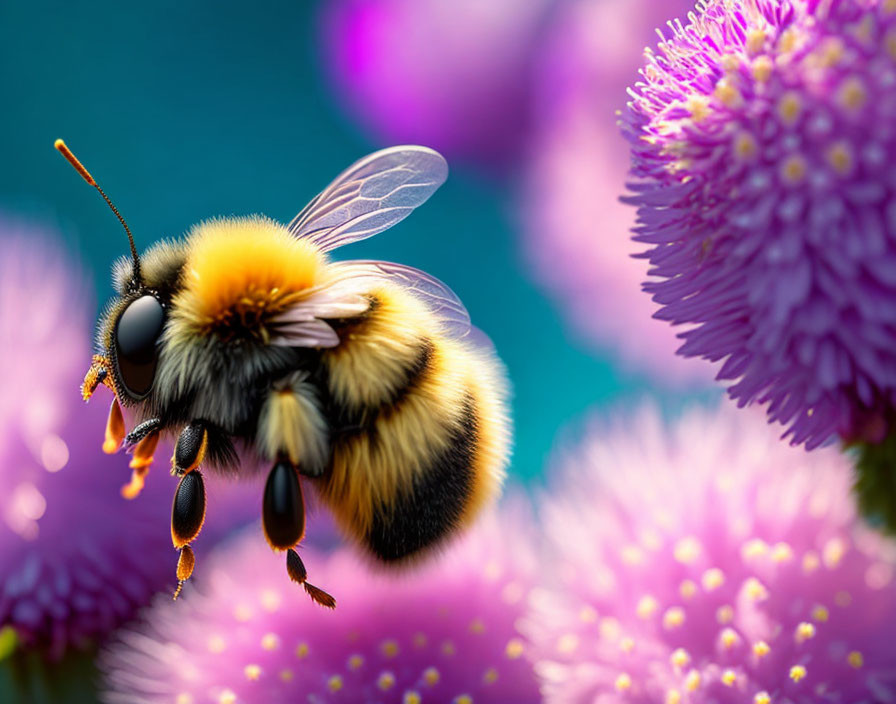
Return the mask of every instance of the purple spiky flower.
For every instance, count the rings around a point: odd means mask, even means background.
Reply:
[[[625,704],[807,704],[892,701],[896,695],[896,652],[891,645],[896,622],[896,547],[860,522],[849,496],[850,466],[833,448],[809,454],[780,442],[758,412],[724,408],[721,412],[691,411],[670,427],[652,409],[593,429],[579,448],[568,453],[545,506],[543,523],[555,558],[545,562],[545,572],[557,574],[554,586],[537,596],[524,625],[548,702]]]
[[[160,601],[146,615],[145,623],[123,631],[102,658],[101,667],[107,673],[105,701],[150,704],[177,702],[240,704],[297,701],[320,702],[472,703],[539,702],[538,686],[525,656],[525,645],[515,627],[531,587],[535,565],[530,546],[519,539],[529,531],[531,519],[508,513],[487,517],[465,537],[431,563],[396,576],[376,573],[345,549],[329,556],[309,549],[302,552],[311,580],[337,595],[335,612],[314,606],[295,584],[283,583],[282,561],[271,554],[261,539],[253,533],[219,549],[204,576],[196,576],[197,588],[176,604]]]
[[[730,381],[729,394],[742,405],[755,401],[766,404],[769,418],[785,425],[792,442],[813,449],[837,433],[849,440],[881,435],[882,420],[896,400],[896,181],[892,167],[896,151],[896,6],[892,0],[704,0],[686,25],[676,23],[655,52],[649,52],[623,121],[632,148],[631,202],[639,206],[635,241],[647,244],[654,280],[643,286],[662,307],[657,318],[694,327],[684,332],[680,354],[724,361],[718,378]]]
[[[173,479],[167,475],[165,449],[161,449],[142,496],[127,502],[120,493],[130,474],[125,455],[106,456],[101,450],[109,396],[101,390],[89,406],[80,401],[79,384],[91,352],[91,326],[88,287],[78,273],[78,262],[62,253],[56,233],[3,215],[0,219],[0,363],[4,375],[0,395],[0,628],[11,627],[22,647],[39,650],[53,660],[72,648],[88,647],[133,615],[157,590],[168,590],[175,582],[176,553],[172,548],[169,532]],[[212,492],[226,497],[200,544],[257,515],[254,502],[240,493],[216,485]]]

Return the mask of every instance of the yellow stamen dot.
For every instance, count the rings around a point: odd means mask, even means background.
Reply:
[[[636,614],[638,618],[646,620],[652,616],[659,608],[659,602],[653,597],[648,595],[641,598],[636,607]]]
[[[428,640],[425,634],[421,632],[417,632],[413,637],[413,643],[416,648],[424,648],[426,645]]]
[[[276,650],[279,646],[279,637],[274,633],[269,632],[263,636],[261,642],[261,646],[264,650],[271,651]]]
[[[579,639],[575,634],[567,633],[559,638],[557,644],[557,649],[560,653],[569,654],[575,651],[579,643]]]
[[[403,704],[422,704],[422,698],[420,694],[414,691],[405,692],[403,699]]]
[[[725,580],[723,572],[717,568],[711,568],[702,575],[701,582],[705,591],[713,591],[724,584]]]
[[[862,667],[864,663],[864,659],[862,653],[858,651],[851,651],[847,657],[847,661],[850,666],[856,669],[858,669]]]
[[[473,700],[471,696],[466,694],[462,694],[455,698],[453,704],[473,704]]]
[[[439,683],[440,678],[440,674],[438,670],[434,667],[430,667],[425,670],[423,674],[423,678],[425,682],[429,686],[434,686]]]
[[[742,558],[746,561],[763,556],[768,552],[769,548],[766,542],[758,538],[747,541],[742,547],[741,552]]]
[[[489,685],[494,683],[499,679],[499,674],[497,670],[492,667],[487,670],[483,675],[483,680],[484,684]]]
[[[254,680],[258,680],[261,674],[261,667],[256,664],[248,664],[244,669],[244,673],[247,679],[254,681]]]
[[[599,631],[602,638],[611,641],[617,640],[621,634],[621,627],[618,620],[611,617],[607,617],[602,620],[599,626]]]
[[[770,57],[764,55],[756,58],[752,65],[752,72],[754,79],[760,82],[766,82],[770,77],[774,67],[774,63]]]
[[[623,562],[628,565],[635,565],[642,564],[644,560],[644,556],[643,553],[639,547],[632,545],[627,545],[621,551],[621,557]]]
[[[794,556],[793,550],[787,543],[779,542],[774,545],[772,549],[771,557],[774,562],[780,564],[787,563],[793,560]]]
[[[444,655],[449,656],[453,656],[456,651],[455,645],[449,640],[447,640],[442,643],[441,647],[441,651]]]
[[[386,672],[381,673],[377,680],[377,685],[381,690],[386,691],[393,687],[396,681],[394,674],[388,671],[384,671]]]
[[[679,588],[679,592],[683,599],[689,599],[696,595],[697,591],[697,586],[695,582],[689,579],[682,582]]]
[[[845,45],[842,39],[838,37],[829,37],[823,41],[817,50],[812,54],[820,66],[826,68],[832,67],[838,64],[843,58],[845,51]]]
[[[481,619],[476,618],[469,624],[469,629],[471,633],[479,635],[484,633],[486,629],[484,624]]]
[[[210,653],[221,654],[226,648],[226,641],[221,635],[215,635],[208,638],[207,647]]]
[[[295,654],[297,658],[302,659],[308,656],[309,652],[309,647],[307,643],[300,643],[295,650]]]
[[[357,670],[361,668],[364,662],[363,656],[359,654],[355,654],[350,656],[348,660],[348,668],[351,670]]]
[[[522,641],[518,639],[511,639],[507,644],[505,650],[506,656],[510,659],[516,659],[522,656],[524,649],[524,645]]]
[[[762,49],[766,40],[766,33],[760,29],[752,29],[747,33],[746,44],[747,52],[752,55],[759,53]]]
[[[722,78],[716,85],[714,92],[715,97],[726,106],[730,108],[734,108],[742,104],[743,100],[741,93],[733,83],[726,78]]]
[[[728,605],[723,605],[717,609],[716,616],[717,622],[723,625],[731,622],[734,617],[734,610],[732,606]]]
[[[690,657],[686,650],[682,648],[678,648],[670,655],[670,662],[673,666],[681,668],[687,666],[690,662]]]
[[[888,32],[885,38],[885,44],[886,48],[892,59],[896,60],[896,28]]]
[[[794,637],[797,643],[803,643],[814,637],[816,633],[816,629],[813,624],[806,622],[800,622],[796,628]]]
[[[821,563],[818,555],[814,552],[809,552],[804,555],[802,562],[802,569],[804,573],[808,574],[813,572],[818,569]]]
[[[721,676],[721,680],[723,684],[730,687],[734,685],[737,679],[737,675],[735,671],[731,669],[726,669]]]
[[[867,102],[868,94],[864,84],[860,78],[853,76],[845,79],[841,84],[837,92],[836,100],[845,109],[852,111],[860,110]]]
[[[192,696],[188,693],[181,693],[177,695],[175,700],[175,704],[193,704],[194,701]]]
[[[753,651],[756,656],[760,658],[764,657],[769,654],[770,650],[770,646],[764,641],[757,641],[753,646]]]
[[[845,542],[839,538],[832,538],[824,545],[822,553],[822,560],[825,566],[829,569],[834,569],[839,565],[847,550]]]
[[[260,601],[264,609],[269,612],[274,612],[278,609],[281,602],[281,597],[276,591],[270,590],[266,590],[261,593]]]
[[[335,675],[330,677],[327,683],[328,688],[331,692],[335,692],[340,691],[343,687],[343,680],[339,675]]]
[[[768,598],[769,594],[767,588],[763,585],[761,581],[754,577],[751,577],[746,580],[744,584],[744,591],[748,598],[753,601],[762,601]]]
[[[388,658],[395,657],[399,652],[399,648],[398,643],[394,640],[385,640],[380,646],[380,650],[383,655]]]
[[[725,54],[721,59],[721,64],[726,72],[735,72],[740,66],[741,58],[735,54]]]
[[[826,622],[829,617],[829,612],[827,608],[823,606],[819,605],[814,608],[812,613],[812,617],[815,621],[820,622]]]
[[[779,100],[776,107],[777,112],[781,120],[787,125],[792,125],[796,123],[802,111],[802,101],[798,93],[791,91],[787,91]]]
[[[691,670],[687,676],[685,680],[685,686],[688,691],[692,692],[696,691],[699,687],[701,683],[701,677],[699,673],[695,670]]]
[[[720,640],[724,648],[729,650],[735,647],[740,641],[740,637],[737,632],[730,628],[724,628],[720,635]]]
[[[287,682],[291,681],[293,679],[294,675],[292,670],[285,668],[280,671],[279,676],[282,681]]]
[[[790,679],[794,681],[794,682],[798,682],[807,676],[807,671],[805,667],[801,665],[796,665],[790,668],[789,675]]]
[[[758,693],[754,696],[754,704],[771,704],[771,698],[768,693],[763,691]]]
[[[781,167],[781,175],[783,179],[790,183],[795,184],[801,182],[804,178],[808,169],[805,159],[799,155],[792,155],[784,160]]]
[[[791,27],[782,33],[779,39],[777,48],[780,53],[788,53],[794,50],[797,44],[797,40],[801,37],[801,33],[797,30]]]
[[[592,623],[596,621],[598,615],[596,611],[593,607],[589,606],[584,606],[579,612],[579,619],[584,623]]]
[[[622,673],[616,678],[615,683],[615,687],[617,691],[622,692],[626,691],[630,689],[632,685],[632,681],[630,676],[626,673]]]
[[[235,606],[233,614],[236,620],[242,622],[247,622],[253,617],[253,611],[251,607],[245,604]]]
[[[702,552],[702,548],[698,540],[694,537],[688,537],[678,541],[675,545],[673,553],[676,560],[683,564],[691,564],[697,560]]]
[[[663,626],[667,629],[671,629],[679,627],[684,624],[686,618],[684,610],[680,607],[672,607],[667,609],[663,616]]]
[[[681,693],[676,690],[668,690],[666,694],[665,700],[665,704],[681,704],[682,698]]]
[[[835,604],[841,607],[845,607],[849,606],[852,602],[852,598],[850,593],[846,591],[839,591],[835,596]]]
[[[620,642],[620,648],[623,652],[628,653],[632,652],[635,645],[635,641],[630,637],[624,637]]]
[[[231,690],[225,690],[218,696],[218,704],[233,704],[237,701],[237,697],[235,693]]]

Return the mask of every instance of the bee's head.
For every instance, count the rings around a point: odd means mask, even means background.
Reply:
[[[151,393],[158,363],[161,340],[166,318],[166,295],[170,301],[171,289],[179,275],[182,260],[180,249],[174,243],[162,243],[153,249],[152,266],[147,270],[144,262],[138,255],[132,234],[122,216],[91,175],[60,139],[54,145],[72,165],[89,185],[95,187],[120,221],[128,236],[131,256],[120,261],[115,266],[114,275],[118,296],[110,304],[99,325],[99,340],[104,354],[95,356],[82,386],[82,394],[86,401],[101,382],[112,388],[118,400],[127,404],[142,401]]]

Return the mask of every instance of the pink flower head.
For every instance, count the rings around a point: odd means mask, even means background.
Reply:
[[[562,305],[576,330],[601,348],[615,353],[630,371],[645,371],[664,384],[676,386],[696,382],[710,383],[712,373],[701,363],[674,356],[680,342],[668,326],[651,318],[657,307],[640,290],[648,268],[645,262],[632,258],[638,249],[628,236],[635,219],[632,211],[618,200],[626,180],[628,153],[617,131],[617,109],[625,100],[625,87],[642,59],[643,47],[659,23],[694,6],[692,1],[653,2],[649,0],[576,0],[566,3],[556,19],[538,63],[536,96],[537,118],[521,206],[527,252],[537,275]]]
[[[896,654],[891,643],[896,621],[896,547],[858,521],[849,493],[850,469],[843,456],[829,448],[810,454],[780,443],[758,414],[725,408],[721,412],[691,411],[670,428],[651,410],[594,431],[567,460],[544,512],[546,530],[556,558],[548,565],[557,574],[557,585],[538,596],[523,628],[533,640],[532,652],[549,701],[613,704],[805,704],[889,701],[896,690]]]
[[[76,274],[78,263],[64,256],[53,233],[3,216],[0,222],[0,366],[4,371],[0,401],[0,627],[12,627],[24,647],[37,648],[56,659],[72,647],[88,646],[131,617],[156,591],[174,588],[177,554],[172,547],[169,529],[174,480],[167,473],[164,449],[160,451],[142,496],[127,502],[120,493],[130,474],[126,455],[108,456],[101,451],[107,408],[100,392],[88,406],[80,400],[79,386],[91,352],[91,323],[86,284]],[[207,544],[229,528],[257,515],[254,504],[239,493],[213,486],[208,490],[230,496],[199,542]]]
[[[425,144],[449,155],[488,164],[505,162],[518,151],[528,123],[529,92],[529,60],[535,37],[551,0],[356,0],[338,0],[325,6],[323,20],[324,53],[337,89],[350,111],[384,141]]]
[[[314,607],[294,584],[284,583],[281,563],[254,534],[221,549],[203,576],[197,576],[197,589],[175,604],[160,601],[148,614],[144,624],[123,632],[102,659],[109,690],[106,701],[157,703],[179,701],[251,704],[258,702],[398,702],[405,704],[433,702],[539,702],[538,688],[515,627],[531,583],[535,560],[518,538],[529,530],[529,520],[507,512],[488,518],[434,562],[397,576],[374,573],[345,548],[329,557],[307,549],[303,554],[310,578],[338,596],[335,612]]]
[[[872,423],[893,406],[896,395],[896,186],[892,166],[896,151],[896,13],[892,0],[710,0],[702,2],[689,24],[676,24],[647,60],[623,120],[633,159],[630,201],[639,207],[635,241],[647,244],[653,279],[643,286],[661,307],[657,317],[686,327],[681,355],[724,362],[718,378],[732,382],[728,393],[742,405],[755,401],[766,404],[769,419],[786,425],[792,442],[814,448],[838,433],[850,439],[867,436]]]

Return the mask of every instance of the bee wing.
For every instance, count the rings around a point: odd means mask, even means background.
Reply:
[[[384,280],[409,290],[426,304],[441,320],[448,334],[456,338],[463,338],[470,334],[472,328],[470,316],[460,299],[448,286],[438,279],[416,268],[394,262],[370,260],[352,260],[339,263],[358,276]]]
[[[448,166],[444,158],[434,150],[419,146],[397,146],[375,152],[361,159],[343,172],[290,222],[288,228],[296,237],[309,240],[325,252],[344,245],[370,237],[396,224],[427,200],[447,178]]]

